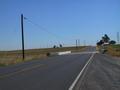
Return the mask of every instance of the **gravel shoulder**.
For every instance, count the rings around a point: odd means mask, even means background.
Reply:
[[[91,63],[83,74],[81,78],[77,84],[75,88],[75,90],[120,90],[120,58],[115,58],[111,56],[100,54],[96,54],[93,59]]]

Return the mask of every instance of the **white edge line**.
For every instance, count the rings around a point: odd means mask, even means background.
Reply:
[[[95,53],[93,53],[86,64],[85,65],[81,71],[76,78],[72,84],[69,88],[68,90],[73,90],[74,87],[78,81],[82,74],[85,69],[94,56]]]

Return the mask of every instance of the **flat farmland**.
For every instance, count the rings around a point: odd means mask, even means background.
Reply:
[[[35,49],[31,49],[25,50],[25,60],[24,61],[34,60],[37,59],[49,57],[47,56],[51,54],[49,53],[53,53],[65,51],[77,52],[84,51],[85,50],[85,46],[81,46],[79,47],[75,48],[77,47],[69,47],[55,48],[49,48]],[[18,63],[23,62],[22,57],[22,51],[20,50],[15,50],[13,51],[0,51],[0,66],[4,66],[12,64],[14,64]]]

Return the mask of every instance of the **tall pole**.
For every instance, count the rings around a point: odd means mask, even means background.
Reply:
[[[23,20],[24,18],[22,13],[21,15],[21,26],[22,38],[22,55],[23,61],[25,58],[25,56],[24,53],[25,55],[24,50],[24,31]]]
[[[76,49],[78,44],[77,41],[76,39],[76,41]]]
[[[78,44],[80,47],[80,39],[78,39]]]
[[[120,43],[120,39],[119,41],[120,35],[119,37],[119,32],[117,32],[117,41],[119,45]]]
[[[86,46],[86,41],[84,39],[84,46]]]

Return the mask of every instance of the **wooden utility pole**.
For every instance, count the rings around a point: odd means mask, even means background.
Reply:
[[[24,17],[22,13],[21,15],[21,26],[22,38],[22,55],[23,61],[25,58],[25,56],[24,53],[25,55],[24,50],[24,28],[23,23]]]

